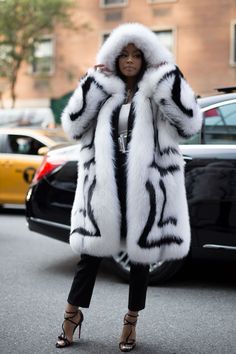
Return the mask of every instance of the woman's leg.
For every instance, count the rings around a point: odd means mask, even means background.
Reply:
[[[129,298],[128,303],[128,309],[132,311],[139,311],[145,308],[146,298],[147,289],[149,280],[149,265],[137,264],[131,263],[130,272]]]
[[[149,278],[149,265],[135,264],[131,263],[130,274],[129,294],[128,307],[128,311],[124,318],[124,324],[122,333],[120,338],[120,342],[119,346],[121,351],[129,351],[133,349],[135,345],[136,341],[136,332],[135,328],[137,321],[139,311],[145,308],[147,290]]]
[[[89,307],[97,274],[99,266],[101,262],[102,258],[86,255],[82,255],[80,260],[77,265],[77,267],[68,298],[65,310],[65,319],[68,318],[63,323],[64,335],[69,342],[72,343],[74,331],[76,324],[79,324],[83,318],[81,312],[77,309],[81,306],[87,308]],[[59,339],[56,345],[60,347],[65,347],[65,339]]]
[[[97,274],[102,258],[93,256],[86,255],[82,255],[80,260],[77,265],[77,267],[70,291],[68,297],[68,303],[74,306],[88,308],[90,304],[91,299],[96,278]]]

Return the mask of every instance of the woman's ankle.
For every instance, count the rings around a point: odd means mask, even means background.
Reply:
[[[138,311],[134,311],[128,310],[127,315],[131,317],[138,317],[139,315]]]
[[[65,312],[70,313],[70,312],[73,313],[74,312],[75,314],[78,310],[78,306],[70,305],[72,304],[67,303],[65,310]]]

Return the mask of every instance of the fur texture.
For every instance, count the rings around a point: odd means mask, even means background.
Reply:
[[[196,133],[201,127],[202,117],[193,92],[178,68],[173,62],[172,55],[159,43],[157,38],[149,29],[139,24],[125,24],[114,30],[97,55],[97,62],[104,64],[114,72],[116,60],[123,47],[132,42],[143,51],[148,67],[138,87],[132,103],[132,113],[128,119],[132,119],[132,131],[128,147],[127,170],[127,250],[130,258],[133,262],[146,263],[182,258],[187,255],[190,243],[190,230],[184,180],[184,162],[178,146],[179,137],[188,137]],[[115,176],[116,146],[114,123],[119,117],[119,110],[124,101],[125,93],[125,86],[122,80],[114,74],[107,76],[100,72],[90,69],[73,94],[62,116],[63,127],[71,137],[81,141],[81,148],[79,156],[79,165],[78,182],[72,211],[70,245],[77,254],[85,253],[98,256],[111,256],[120,251],[120,227],[121,215]]]

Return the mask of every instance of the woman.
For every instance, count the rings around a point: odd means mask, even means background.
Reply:
[[[135,327],[139,310],[144,310],[150,263],[183,258],[188,254],[190,239],[190,230],[184,182],[184,161],[178,146],[179,138],[190,137],[200,129],[202,118],[194,94],[178,68],[173,62],[171,54],[158,41],[155,34],[141,24],[131,23],[122,25],[115,29],[99,51],[95,68],[89,70],[72,96],[62,116],[62,123],[65,130],[72,138],[80,141],[79,167],[78,182],[72,211],[70,245],[81,257],[68,299],[62,333],[57,342],[56,347],[65,347],[72,343],[74,330],[77,326],[81,327],[83,316],[78,307],[89,307],[97,271],[102,257],[114,255],[119,252],[123,237],[126,241],[126,247],[131,263],[128,311],[124,319],[124,324],[119,345],[120,351],[130,351],[135,347],[136,339]]]

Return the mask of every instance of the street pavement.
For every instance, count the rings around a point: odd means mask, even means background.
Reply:
[[[1,302],[0,313],[0,354],[32,354],[75,353],[104,354],[119,353],[118,342],[123,318],[126,308],[128,287],[121,279],[114,275],[109,265],[104,262],[99,273],[90,309],[83,310],[85,319],[82,327],[81,340],[76,340],[73,346],[65,349],[56,349],[54,345],[57,336],[60,332],[64,306],[73,275],[77,258],[70,249],[69,245],[29,231],[22,211],[7,209],[0,212],[0,298]],[[190,264],[172,281],[162,286],[149,286],[146,310],[140,313],[137,329],[137,337],[138,343],[134,353],[177,354],[236,354],[236,289],[235,264],[214,264],[213,263]]]

